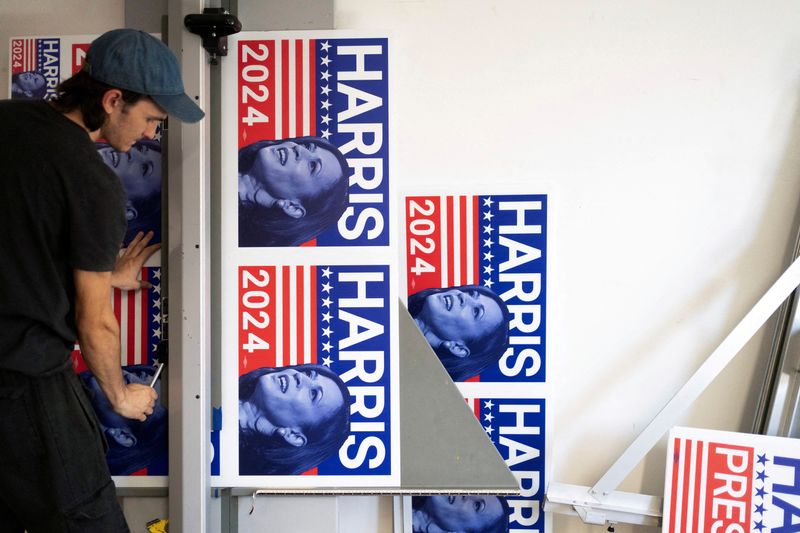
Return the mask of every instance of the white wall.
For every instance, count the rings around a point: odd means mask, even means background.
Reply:
[[[800,70],[800,12],[795,1],[697,0],[446,0],[412,1],[336,0],[335,27],[393,31],[397,176],[406,191],[423,192],[428,184],[446,183],[463,190],[524,183],[550,191],[549,373],[557,389],[549,404],[555,415],[551,480],[592,486],[759,297],[786,264],[800,185],[800,128],[797,105]],[[678,423],[719,429],[750,430],[772,328],[755,338]],[[663,492],[664,440],[620,488],[659,495]],[[572,518],[555,518],[555,532],[594,531]]]

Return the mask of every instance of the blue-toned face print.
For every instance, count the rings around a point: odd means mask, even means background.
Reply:
[[[23,72],[14,76],[12,82],[14,86],[13,91],[18,95],[23,95],[29,98],[37,98],[45,89],[46,83],[46,79],[41,73],[34,71],[30,71],[28,72]]]
[[[249,173],[274,199],[296,199],[300,200],[313,198],[330,189],[338,180],[343,178],[343,171],[336,155],[312,142],[297,143],[292,141],[285,141],[280,143],[264,147],[259,150]]]
[[[418,317],[441,339],[459,341],[470,343],[485,336],[497,327],[504,319],[502,310],[496,301],[480,293],[476,290],[455,288],[427,296]]]
[[[126,153],[119,152],[106,144],[97,149],[106,164],[113,169],[120,178],[131,202],[137,202],[152,196],[160,194],[161,186],[161,153],[152,146],[145,143],[137,143]]]
[[[438,526],[447,531],[460,532],[481,532],[495,524],[505,512],[498,496],[450,496],[430,496],[424,506],[424,509]]]
[[[269,422],[278,427],[298,428],[305,430],[324,424],[344,406],[344,398],[338,385],[331,378],[318,374],[313,368],[300,371],[290,368],[260,376],[251,400]]]

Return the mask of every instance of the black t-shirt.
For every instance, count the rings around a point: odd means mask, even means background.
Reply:
[[[16,370],[30,375],[44,374],[66,366],[77,337],[74,314],[75,300],[73,269],[102,272],[112,270],[125,232],[126,195],[118,178],[103,162],[85,130],[42,101],[0,101],[0,272],[0,369]]]

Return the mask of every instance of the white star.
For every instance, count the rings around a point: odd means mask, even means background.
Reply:
[[[332,333],[332,330],[329,328],[327,327],[323,329],[323,336],[330,337]]]
[[[490,226],[492,225],[488,225],[483,227],[483,232],[486,233],[491,234],[491,233],[493,230],[494,229]]]
[[[328,66],[332,61],[326,56],[322,56],[324,57],[321,57],[321,62],[324,66]]]
[[[492,266],[490,265],[488,265],[484,267],[484,273],[489,274],[491,274],[493,271],[494,270]]]
[[[331,318],[332,318],[330,313],[328,312],[327,312],[323,314],[323,321],[328,322],[330,322]]]
[[[323,131],[322,129],[321,136],[325,139],[329,139],[331,134],[330,135],[330,131],[328,129],[324,129]]]
[[[157,338],[161,338],[161,334],[162,334],[161,328],[156,328],[153,332],[153,336]]]
[[[328,125],[330,122],[330,117],[327,115],[323,115],[321,121],[322,119],[323,124]]]
[[[157,351],[157,345],[155,344],[153,345],[151,346],[153,346],[152,351],[155,352]]]
[[[162,318],[160,314],[161,313],[154,315],[154,321],[157,323],[161,323],[161,320]]]
[[[321,47],[322,51],[328,51],[330,47],[330,45],[327,41],[323,41],[322,43],[321,41]]]
[[[161,270],[159,269],[154,269],[153,272],[153,277],[160,280],[161,278]]]
[[[492,401],[491,400],[487,400],[489,401],[484,402],[484,408],[487,409],[491,409],[494,405]]]
[[[153,306],[160,309],[161,307],[161,300],[159,299],[155,299],[157,300],[154,300]]]
[[[326,111],[331,105],[330,102],[327,100],[323,100],[321,103],[322,109],[323,107]]]
[[[330,307],[332,302],[331,302],[330,298],[324,298],[322,302],[324,307]]]
[[[329,72],[325,71],[324,70],[321,74],[321,76],[324,81],[328,81],[330,77],[331,76]]]
[[[321,92],[323,95],[327,95],[329,94],[331,90],[329,86],[326,85],[321,88]]]
[[[322,270],[323,277],[327,278],[331,278],[330,277],[332,273],[331,269],[328,267],[327,267]]]
[[[493,243],[493,242],[490,237],[489,239],[484,239],[484,243],[483,246],[486,247],[491,247]]]
[[[323,350],[327,352],[330,352],[332,348],[332,345],[328,342],[327,342],[322,345],[323,346]]]
[[[484,428],[487,434],[491,435],[493,432],[493,427],[491,425],[484,427]]]
[[[161,287],[159,286],[161,285],[154,285],[152,288],[152,289],[155,293],[160,294]]]
[[[327,293],[329,293],[332,289],[332,287],[330,283],[324,283],[322,286],[322,290]]]
[[[322,363],[324,366],[329,367],[330,367],[333,361],[332,360],[330,357],[324,357]]]
[[[491,288],[494,282],[490,279],[486,279],[484,282],[484,286]]]
[[[484,199],[484,206],[489,207],[493,204],[491,197],[488,197]]]
[[[490,261],[493,257],[493,255],[490,250],[489,252],[484,253],[484,259],[488,261]]]
[[[493,217],[492,213],[489,211],[483,213],[484,219],[485,220],[491,221],[491,220]]]
[[[489,422],[491,422],[493,419],[494,418],[492,414],[490,413],[488,413],[484,415],[484,419]]]

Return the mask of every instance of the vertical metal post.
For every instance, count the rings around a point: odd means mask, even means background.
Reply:
[[[209,308],[210,283],[209,192],[209,122],[207,118],[196,124],[186,124],[174,121],[169,125],[168,138],[169,179],[168,190],[168,247],[166,259],[169,266],[170,342],[169,497],[170,530],[201,533],[208,531],[209,485],[209,353],[210,347]],[[203,0],[168,0],[168,44],[179,58],[187,94],[195,98],[204,110],[208,110],[208,84],[209,72],[206,55],[199,38],[183,29],[183,19],[186,14],[203,12]]]
[[[238,506],[239,502],[237,497],[232,496],[232,492],[231,489],[223,489],[221,492],[221,522],[220,533],[238,533]]]

